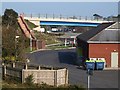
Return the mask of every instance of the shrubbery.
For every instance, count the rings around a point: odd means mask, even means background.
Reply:
[[[28,75],[26,79],[25,77],[25,84],[30,85],[30,86],[34,84],[33,74],[29,75]]]
[[[87,90],[81,85],[68,85],[70,84],[66,85],[62,85],[57,87],[58,86],[52,86],[47,84],[43,82],[42,84],[38,84],[34,83],[33,74],[30,75],[29,74],[25,80],[25,83],[21,84],[23,83],[17,82],[16,79],[15,81],[13,77],[13,79],[9,79],[9,77],[7,80],[3,81],[2,86],[4,90],[6,89],[10,89],[10,90],[12,89],[10,88],[15,89],[19,90],[17,89],[23,90],[21,89],[28,90],[32,90],[30,89],[35,90],[37,90],[35,89],[39,90],[43,89],[41,90],[47,90],[45,89],[50,90],[55,90],[53,89],[58,90]]]

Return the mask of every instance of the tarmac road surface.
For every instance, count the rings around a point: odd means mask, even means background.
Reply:
[[[55,66],[60,67],[64,67],[68,68],[69,76],[69,82],[70,84],[74,84],[83,85],[85,87],[87,87],[87,77],[86,70],[83,70],[76,67],[79,67],[74,64],[74,63],[76,59],[76,50],[74,49],[66,49],[64,50],[54,50],[40,51],[28,54],[28,58],[30,59],[30,63],[42,65]],[[118,88],[118,71],[116,70],[109,70],[97,71],[97,70],[93,72],[93,76],[90,77],[90,88]]]

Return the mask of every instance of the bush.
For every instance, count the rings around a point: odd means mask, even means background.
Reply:
[[[1,58],[4,60],[15,61],[16,57],[15,59],[15,56],[8,56]]]
[[[33,85],[34,83],[33,74],[29,75],[28,75],[26,79],[25,77],[25,84],[29,85]]]
[[[87,90],[81,85],[69,85],[68,88],[69,88],[77,90]]]

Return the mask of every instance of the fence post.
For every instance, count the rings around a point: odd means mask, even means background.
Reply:
[[[53,13],[53,18],[54,20],[55,16]]]
[[[15,67],[15,63],[13,61],[12,66],[14,69]]]
[[[81,20],[81,16],[79,16],[79,20]]]
[[[60,13],[60,19],[62,19],[62,15]]]
[[[32,19],[32,15],[31,13],[31,17]]]
[[[38,14],[38,18],[40,18],[40,14]]]
[[[87,20],[87,16],[86,15],[85,20]]]
[[[67,18],[68,19],[69,19],[68,15]]]
[[[91,17],[91,20],[93,20],[93,17]]]
[[[47,13],[46,15],[46,20],[47,18]]]
[[[38,66],[38,70],[42,69],[40,68],[42,67]]]
[[[69,84],[68,83],[68,70],[66,68],[65,73],[65,85]]]
[[[25,65],[25,69],[27,70],[28,69],[27,62]]]
[[[51,70],[53,70],[53,67],[51,67]]]
[[[54,73],[54,86],[57,86],[57,70],[55,70]]]
[[[3,66],[3,78],[7,77],[6,76],[6,66]]]

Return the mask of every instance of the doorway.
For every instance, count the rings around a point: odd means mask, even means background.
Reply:
[[[111,67],[118,67],[118,52],[111,52]]]

